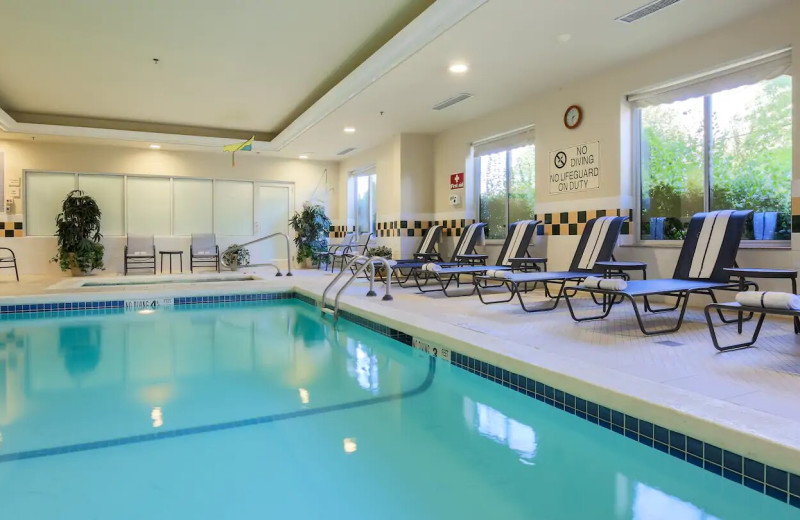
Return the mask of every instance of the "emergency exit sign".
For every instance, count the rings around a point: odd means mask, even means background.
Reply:
[[[450,175],[450,188],[451,190],[464,188],[464,173],[463,172]]]

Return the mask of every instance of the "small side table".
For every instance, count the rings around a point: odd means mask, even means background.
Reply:
[[[628,282],[631,278],[628,271],[641,271],[643,280],[647,280],[647,263],[643,262],[625,261],[601,261],[594,264],[596,268],[602,270],[605,278],[620,277]],[[643,298],[645,311],[652,312],[647,296]]]
[[[182,272],[182,257],[183,251],[175,250],[163,250],[159,251],[160,255],[161,269],[162,274],[163,272],[164,255],[169,255],[169,271],[172,275],[172,259],[173,255],[179,255],[181,274]]]
[[[630,280],[630,275],[626,272],[631,271],[642,271],[642,279],[647,280],[647,263],[643,262],[619,261],[601,261],[595,263],[595,266],[603,271],[605,277],[612,277],[614,276],[621,277],[627,281]]]
[[[793,294],[797,294],[797,283],[798,271],[790,269],[756,268],[743,268],[736,267],[732,268],[725,268],[724,271],[731,276],[739,279],[739,287],[741,291],[747,290],[747,279],[786,279],[790,280]],[[793,320],[795,333],[800,333],[800,318],[796,317]],[[738,332],[742,333],[742,317],[740,312],[738,323]],[[756,290],[758,290],[758,284],[753,284]]]
[[[544,257],[513,257],[509,259],[513,271],[518,271],[527,272],[531,269],[535,271],[547,271],[547,264],[548,258]],[[543,264],[540,268],[539,264]]]

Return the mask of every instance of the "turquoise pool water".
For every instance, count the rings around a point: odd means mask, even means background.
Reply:
[[[659,519],[682,520],[798,518],[800,511],[549,406],[485,380],[362,327],[341,320],[336,330],[320,320],[314,307],[290,299],[271,302],[93,314],[0,320],[0,519],[220,519],[224,518],[359,519]]]

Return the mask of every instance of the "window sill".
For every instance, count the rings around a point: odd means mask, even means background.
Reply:
[[[792,250],[791,241],[742,241],[740,245],[740,249],[758,249],[781,250]],[[649,240],[647,241],[642,241],[632,244],[620,244],[619,247],[626,248],[639,248],[643,247],[652,248],[678,248],[682,247],[683,241],[677,240]]]

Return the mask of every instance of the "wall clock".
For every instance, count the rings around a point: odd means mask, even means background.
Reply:
[[[574,129],[578,127],[582,121],[582,108],[578,105],[572,105],[565,111],[564,116],[564,122],[565,126],[569,129]]]

